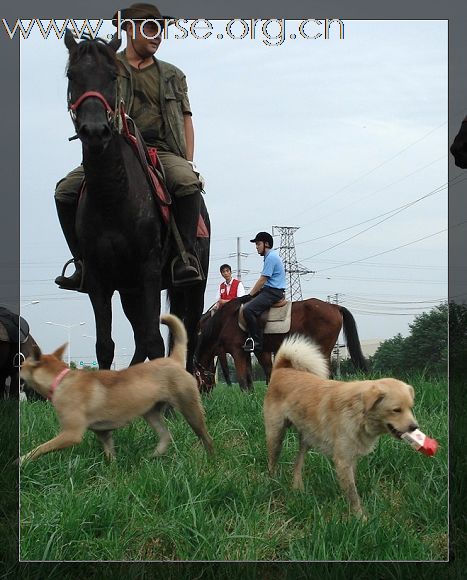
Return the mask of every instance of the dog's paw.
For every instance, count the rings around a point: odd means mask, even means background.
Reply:
[[[365,523],[368,521],[368,516],[366,512],[363,508],[361,508],[353,513],[355,516],[360,522]]]
[[[300,480],[294,480],[293,483],[292,488],[295,490],[302,492],[304,492],[304,487],[303,480],[299,479]]]

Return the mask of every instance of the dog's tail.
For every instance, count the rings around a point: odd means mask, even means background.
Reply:
[[[161,323],[167,325],[171,331],[173,343],[172,350],[169,356],[179,362],[181,366],[185,367],[187,354],[187,333],[184,325],[179,318],[171,314],[165,314],[160,317]]]
[[[275,356],[273,370],[281,368],[292,368],[312,373],[324,379],[329,378],[329,370],[327,361],[317,345],[306,337],[296,334],[286,339],[281,345]]]

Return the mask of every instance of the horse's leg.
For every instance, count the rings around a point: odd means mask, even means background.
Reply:
[[[96,356],[100,369],[110,369],[114,356],[114,349],[115,345],[111,337],[112,318],[111,301],[112,293],[90,290],[89,295],[94,312],[96,328]]]
[[[239,348],[234,348],[231,353],[234,359],[235,367],[236,368],[237,380],[242,391],[243,390],[252,390],[253,387],[251,377],[251,360],[250,355]]]
[[[227,386],[231,386],[230,372],[229,370],[226,352],[223,348],[222,351],[219,351],[218,358],[219,363],[221,367]]]
[[[183,289],[174,289],[171,293],[171,313],[179,317],[183,322],[185,326],[188,338],[187,353],[187,363],[186,367],[188,372],[193,373],[194,367],[193,361],[197,338],[197,327],[200,319],[203,313],[205,282]]]
[[[270,352],[263,352],[256,354],[257,358],[264,372],[266,385],[268,386],[272,370],[272,356]]]
[[[150,360],[165,356],[165,348],[163,339],[160,330],[161,293],[160,274],[160,264],[150,264],[144,266],[144,272],[148,275],[145,278],[143,287],[144,299],[143,323],[144,325],[147,356]],[[154,272],[158,272],[158,278],[154,277]]]
[[[135,346],[135,351],[130,364],[131,365],[145,361],[149,355],[149,351],[146,334],[146,327],[144,307],[144,299],[141,292],[132,291],[134,292],[120,292],[122,307],[124,312],[132,327],[134,336]],[[158,355],[159,357],[164,356],[164,350],[162,338],[159,329],[159,322],[157,319],[154,324],[156,330],[159,334],[160,340]],[[151,358],[157,358],[155,356]]]

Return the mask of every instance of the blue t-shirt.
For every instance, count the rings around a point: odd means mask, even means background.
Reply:
[[[268,278],[264,286],[265,287],[280,289],[284,290],[286,286],[285,270],[281,259],[276,250],[271,249],[264,257],[264,263],[261,275]]]

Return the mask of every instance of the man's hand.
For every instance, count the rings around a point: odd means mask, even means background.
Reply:
[[[192,167],[193,170],[201,184],[201,189],[204,190],[205,188],[205,181],[204,177],[200,174],[194,162],[192,161],[188,161]]]
[[[250,301],[250,300],[254,297],[249,294],[245,294],[244,296],[237,298],[240,304],[244,304]]]

